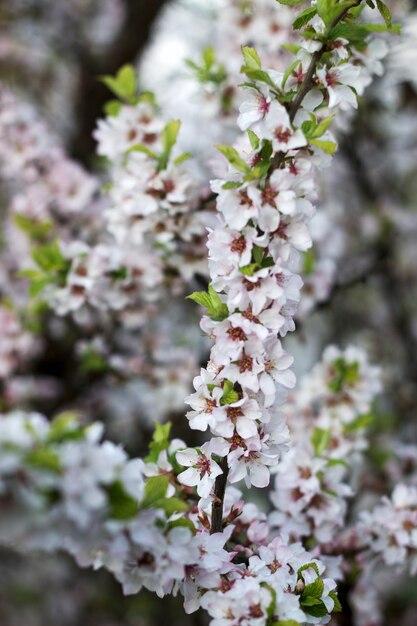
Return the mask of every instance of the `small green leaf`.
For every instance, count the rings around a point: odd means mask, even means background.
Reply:
[[[317,13],[316,7],[309,7],[303,11],[297,16],[293,22],[293,27],[295,30],[299,30],[309,22]]]
[[[116,117],[119,113],[122,107],[122,103],[118,100],[109,100],[104,106],[104,111],[108,117]]]
[[[310,138],[314,138],[315,139],[321,137],[328,129],[330,125],[334,118],[334,116],[329,116],[331,117],[326,118],[319,123],[314,129]]]
[[[126,150],[125,154],[127,155],[133,152],[140,152],[145,154],[151,158],[153,159],[157,159],[158,158],[156,154],[147,146],[139,143],[132,146]]]
[[[108,496],[109,514],[110,519],[123,520],[133,519],[139,510],[138,502],[124,490],[123,484],[119,481],[115,481],[114,483],[105,487]]]
[[[333,612],[342,612],[342,606],[338,598],[336,591],[333,590],[329,592],[329,597],[331,597],[334,602],[334,605]]]
[[[101,81],[119,98],[133,104],[136,94],[137,84],[136,79],[136,75],[134,67],[130,65],[124,65],[117,73],[115,77],[109,76],[105,76],[101,77]]]
[[[208,309],[211,307],[211,299],[210,295],[206,292],[202,291],[198,292],[194,292],[191,294],[187,296],[187,298]]]
[[[185,517],[180,518],[169,522],[167,526],[168,528],[169,529],[177,527],[185,527],[189,529],[194,535],[196,531],[196,529],[194,525],[191,520]]]
[[[324,141],[316,139],[310,139],[310,143],[314,145],[322,150],[328,154],[333,155],[337,147],[337,144],[333,142],[329,141]]]
[[[60,414],[56,417],[54,419],[51,423],[47,439],[48,443],[61,443],[65,441],[78,440],[82,439],[84,436],[84,429],[79,424],[77,414],[69,411]]]
[[[241,187],[242,183],[242,182],[227,181],[222,185],[222,189],[230,190],[231,189],[235,189]]]
[[[387,28],[391,28],[392,24],[392,16],[390,11],[386,4],[381,0],[376,0],[376,4],[378,9],[386,24]]]
[[[275,0],[280,4],[284,5],[295,6],[301,4],[305,2],[305,0]]]
[[[234,385],[232,381],[226,380],[223,387],[223,394],[220,400],[220,405],[226,405],[234,403],[239,400],[239,395],[234,389]]]
[[[145,486],[145,495],[143,500],[141,503],[141,507],[146,508],[155,508],[155,503],[159,501],[163,501],[165,498],[169,483],[169,477],[167,476],[157,475],[159,476],[153,476],[147,479]]]
[[[375,416],[371,413],[364,414],[357,416],[350,424],[345,424],[344,429],[346,433],[362,430],[367,428],[373,424],[375,420]]]
[[[174,165],[179,165],[186,161],[187,160],[188,160],[193,157],[192,156],[189,152],[184,152],[186,153],[183,153],[174,160]]]
[[[302,578],[303,578],[302,573],[304,571],[310,568],[312,568],[316,573],[318,577],[319,575],[319,570],[317,564],[313,562],[309,562],[300,567],[297,572],[297,576],[298,580]]]
[[[242,46],[242,53],[245,65],[247,68],[256,69],[261,69],[262,67],[261,61],[258,54],[254,48],[246,46]]]
[[[13,215],[13,219],[18,228],[24,232],[29,235],[30,238],[34,240],[43,239],[51,232],[52,228],[52,223],[47,221],[42,222],[29,217],[23,214],[16,213]]]
[[[164,423],[166,424],[156,423],[156,424],[152,440],[149,446],[149,453],[145,460],[147,462],[157,462],[160,452],[169,448],[169,439],[171,428],[171,422]]]
[[[242,159],[236,149],[230,146],[217,145],[216,147],[225,157],[234,168],[245,173],[251,171],[249,166],[244,159]]]
[[[163,171],[167,167],[170,155],[172,150],[176,143],[181,124],[180,120],[170,120],[165,126],[161,133],[161,139],[163,147],[163,152],[159,158],[159,162],[158,169]]]
[[[59,455],[53,450],[47,447],[42,447],[29,451],[26,455],[26,462],[31,466],[37,469],[44,470],[57,474],[61,473],[61,467]]]
[[[151,508],[157,509],[161,509],[169,516],[170,516],[177,512],[181,512],[187,510],[187,504],[182,500],[176,497],[170,498],[164,498],[154,501]]]
[[[239,270],[243,275],[251,277],[254,276],[255,272],[259,270],[260,266],[256,263],[251,263],[247,265],[240,267]]]
[[[256,133],[249,129],[247,132],[251,146],[253,150],[258,150],[260,145],[260,139],[256,134]]]
[[[314,450],[315,456],[320,456],[328,446],[330,441],[330,430],[326,430],[316,427],[315,427],[312,434],[311,441]]]

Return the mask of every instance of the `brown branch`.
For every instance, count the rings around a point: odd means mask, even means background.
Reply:
[[[226,486],[229,470],[227,461],[227,457],[223,457],[220,464],[223,473],[216,478],[215,483],[214,494],[215,494],[212,505],[212,518],[210,534],[222,532],[223,528],[223,505]]]
[[[224,473],[215,480],[214,497],[212,508],[212,520],[211,533],[217,532],[221,532],[223,524],[223,504],[228,472],[227,457],[223,457],[221,464]],[[291,105],[289,115],[291,123],[293,121],[306,95],[311,89],[313,85],[313,79],[319,62],[327,48],[323,45],[320,50],[314,52],[300,88]],[[357,0],[347,7],[346,7],[334,18],[329,27],[329,31],[333,29],[337,24],[345,18],[350,9],[360,5],[363,0]],[[272,161],[267,177],[269,177],[274,170],[280,167],[285,158],[285,153],[277,153]]]
[[[97,120],[102,114],[103,105],[110,99],[109,90],[97,80],[104,74],[115,74],[122,65],[133,62],[143,50],[149,39],[155,19],[168,0],[124,0],[126,12],[124,22],[117,36],[104,55],[98,57],[89,50],[83,49],[79,57],[80,68],[77,101],[75,105],[75,117],[78,121],[78,126],[70,142],[70,154],[75,158],[87,164],[94,153],[95,143],[92,135]]]

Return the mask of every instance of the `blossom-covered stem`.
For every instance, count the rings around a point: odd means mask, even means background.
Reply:
[[[313,53],[311,60],[301,85],[293,101],[289,110],[289,118],[292,123],[305,97],[313,86],[313,78],[317,69],[317,65],[326,50],[326,46],[322,46],[321,48]],[[222,528],[223,508],[223,502],[228,472],[227,457],[222,459],[221,467],[224,473],[216,478],[214,493],[214,498],[212,508],[212,518],[211,533],[221,532]],[[334,18],[329,27],[329,32],[345,17],[349,10],[361,4],[362,0],[357,0],[345,8]],[[286,153],[278,151],[272,161],[270,170],[268,176],[275,170],[281,166],[285,158]]]
[[[305,97],[312,87],[313,85],[313,78],[317,68],[317,65],[326,50],[325,45],[322,48],[314,52],[300,88],[291,105],[289,112],[289,118],[292,123]],[[357,0],[350,5],[342,10],[339,15],[335,17],[329,28],[329,32],[341,21],[344,19],[349,10],[360,5],[363,0]],[[280,167],[285,157],[285,153],[278,152],[273,159],[269,175],[276,169]]]
[[[223,473],[216,478],[214,490],[214,495],[212,507],[212,520],[210,533],[213,534],[222,531],[223,519],[223,505],[227,480],[229,471],[227,457],[222,458],[220,465]]]

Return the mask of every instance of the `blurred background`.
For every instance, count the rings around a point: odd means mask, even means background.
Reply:
[[[106,164],[97,156],[93,133],[110,93],[98,77],[114,73],[125,63],[135,64],[142,89],[153,91],[166,119],[179,117],[183,124],[180,142],[196,157],[189,165],[203,198],[218,167],[213,144],[234,142],[240,45],[254,43],[273,66],[281,54],[279,28],[274,22],[274,0],[239,2],[231,0],[1,0],[0,5],[0,136],[2,142],[0,170],[0,207],[3,223],[0,297],[4,303],[13,295],[19,305],[25,302],[25,288],[15,284],[11,255],[19,253],[19,240],[11,240],[8,219],[13,202],[21,201],[22,180],[9,172],[20,153],[17,142],[12,151],[5,135],[10,105],[5,94],[13,93],[13,106],[22,107],[25,129],[41,124],[43,130],[85,174],[106,183]],[[380,427],[373,433],[369,460],[374,490],[384,492],[387,476],[386,444],[395,436],[413,445],[417,440],[417,20],[414,2],[391,2],[395,20],[403,24],[402,35],[389,38],[383,73],[368,89],[355,116],[347,115],[340,123],[337,159],[322,174],[322,191],[318,215],[313,224],[315,247],[303,267],[305,287],[296,336],[287,338],[285,348],[295,355],[296,373],[301,376],[317,361],[326,345],[357,343],[366,347],[373,361],[383,367],[385,392],[378,405]],[[132,455],[143,455],[150,440],[153,420],[172,420],[174,435],[194,444],[199,438],[188,431],[182,404],[200,364],[207,359],[208,345],[198,327],[199,314],[195,306],[184,300],[184,295],[204,284],[204,271],[196,272],[148,312],[145,326],[127,340],[121,331],[114,351],[121,358],[135,359],[139,366],[124,380],[110,368],[97,366],[102,347],[91,328],[46,311],[36,318],[40,325],[10,365],[10,354],[0,346],[1,407],[30,407],[52,416],[63,409],[75,410],[88,419],[104,420],[108,437],[123,444]],[[109,573],[79,570],[65,555],[24,556],[0,549],[0,626],[186,626],[206,623],[203,615],[184,616],[181,598],[159,599],[146,592],[127,599]],[[417,625],[417,585],[404,580],[394,589],[384,589],[384,626]],[[198,79],[187,60],[198,62],[209,45],[216,49],[217,79]],[[0,310],[0,327],[10,323],[8,315]]]

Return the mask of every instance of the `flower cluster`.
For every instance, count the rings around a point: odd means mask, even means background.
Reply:
[[[378,556],[388,565],[401,569],[407,568],[413,577],[417,572],[417,487],[398,483],[393,492],[391,498],[385,497],[371,512],[361,511],[358,529],[362,541],[369,546],[371,553]]]
[[[97,423],[83,428],[73,415],[63,414],[50,423],[42,415],[14,412],[0,417],[0,498],[4,512],[0,529],[0,543],[27,549],[39,548],[46,550],[64,549],[73,555],[81,566],[105,567],[122,583],[125,594],[137,593],[143,586],[163,597],[179,586],[185,597],[186,610],[191,611],[200,606],[207,610],[215,626],[220,618],[228,624],[251,624],[254,618],[262,626],[272,615],[278,619],[294,619],[300,624],[328,622],[328,613],[339,607],[333,579],[323,577],[326,567],[299,544],[290,544],[282,537],[268,538],[267,528],[256,534],[255,527],[262,526],[262,515],[253,507],[242,514],[242,519],[223,532],[211,535],[204,523],[204,510],[197,515],[192,510],[181,517],[177,514],[187,508],[184,500],[176,496],[182,489],[175,479],[175,451],[185,444],[177,439],[168,446],[165,427],[158,427],[147,463],[139,459],[129,460],[123,449],[107,441],[101,442],[102,427]],[[228,496],[235,518],[241,514],[240,493],[236,490]],[[233,559],[238,552],[249,555],[246,562],[234,563]],[[251,541],[251,548],[245,547],[246,535]],[[235,546],[226,550],[226,543]]]
[[[379,369],[369,364],[365,353],[358,348],[350,347],[343,352],[332,346],[325,350],[322,361],[315,366],[302,382],[299,390],[289,401],[286,411],[294,444],[290,452],[278,468],[274,490],[271,494],[271,499],[276,509],[270,516],[270,524],[282,529],[295,539],[310,538],[322,543],[334,540],[336,531],[344,526],[347,500],[353,493],[349,480],[349,471],[354,462],[357,468],[360,456],[367,447],[366,427],[372,422],[372,404],[375,397],[381,390]]]
[[[4,306],[0,306],[0,327],[1,331],[0,352],[0,380],[9,378],[19,366],[21,362],[33,356],[37,347],[35,338],[28,332],[24,330],[16,313],[13,309]]]
[[[374,68],[372,49],[360,60],[351,42],[336,37],[329,51],[320,41],[323,36],[331,37],[333,20],[345,16],[334,8],[331,19],[323,8],[312,9],[308,21],[310,30],[307,41],[301,39],[294,61],[286,72],[264,69],[257,53],[253,48],[243,47],[243,72],[248,80],[249,97],[240,106],[239,127],[248,133],[235,148],[220,145],[220,150],[230,163],[226,177],[211,184],[217,195],[218,221],[208,236],[210,284],[208,293],[198,291],[190,297],[207,308],[209,315],[202,318],[201,328],[214,342],[208,366],[194,381],[195,392],[186,400],[192,409],[187,415],[191,427],[222,437],[228,442],[228,470],[231,483],[245,478],[248,484],[263,487],[269,483],[269,466],[276,465],[286,448],[286,428],[276,407],[296,381],[291,371],[292,357],[283,350],[280,339],[295,328],[294,319],[300,297],[302,281],[296,270],[299,254],[309,249],[311,241],[308,225],[315,211],[313,203],[316,195],[315,171],[327,164],[336,147],[330,128],[335,111],[357,106],[357,98],[370,82]]]

